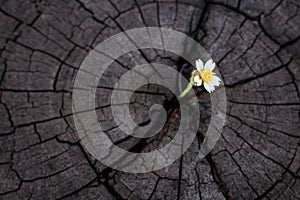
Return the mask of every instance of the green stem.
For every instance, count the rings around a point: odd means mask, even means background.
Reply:
[[[190,81],[186,89],[180,94],[178,98],[180,99],[184,97],[192,88],[194,83],[193,78],[194,80],[194,74],[196,73],[192,73],[192,75],[190,79]]]
[[[193,84],[193,82],[190,82],[186,89],[180,94],[178,98],[180,99],[184,97],[192,88]]]

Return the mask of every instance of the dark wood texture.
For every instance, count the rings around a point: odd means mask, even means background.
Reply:
[[[134,0],[45,0],[0,0],[0,145],[0,199],[194,199],[283,199],[300,199],[300,151],[299,147],[300,129],[300,56],[299,45],[300,25],[299,0],[293,0],[175,0],[160,1]],[[124,30],[145,26],[155,26],[171,28],[188,34],[204,46],[216,62],[225,82],[228,101],[227,122],[220,139],[211,153],[203,160],[198,159],[200,136],[206,129],[209,122],[209,96],[204,93],[198,95],[201,100],[201,120],[198,138],[180,160],[163,170],[144,174],[131,174],[119,172],[106,167],[91,157],[79,142],[75,131],[71,106],[72,85],[81,62],[90,50],[105,39]],[[126,149],[135,148],[136,151],[149,151],[166,144],[175,132],[179,122],[179,114],[174,106],[168,126],[160,136],[146,140],[140,140],[128,137],[115,125],[110,110],[110,95],[113,87],[119,77],[134,66],[150,61],[175,66],[179,64],[179,58],[172,54],[155,50],[143,50],[124,55],[111,65],[100,82],[97,91],[97,112],[99,119],[105,130],[118,145]],[[172,94],[164,88],[152,85],[140,88],[140,92],[135,94],[130,105],[133,118],[139,123],[147,122],[149,108],[154,103],[162,104],[172,98]]]

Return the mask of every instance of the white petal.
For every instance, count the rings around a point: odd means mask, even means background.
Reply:
[[[210,93],[215,90],[215,86],[214,88],[213,83],[212,85],[210,81],[209,83],[204,83],[204,88]]]
[[[202,81],[201,80],[198,82],[194,82],[194,85],[197,86],[201,86],[202,85]]]
[[[211,88],[209,84],[205,82],[204,83],[204,88],[210,93]]]
[[[212,71],[213,71],[214,67],[215,69],[215,64],[212,59],[209,59],[205,64],[204,69],[208,69]]]
[[[202,84],[202,81],[199,76],[195,76],[194,79],[194,85],[199,86],[203,85]]]
[[[197,59],[199,60],[196,60],[196,67],[198,71],[205,69],[204,68],[204,64],[202,60],[201,59]]]
[[[213,85],[219,86],[221,81],[219,77],[215,76],[214,77],[213,75],[212,80]]]

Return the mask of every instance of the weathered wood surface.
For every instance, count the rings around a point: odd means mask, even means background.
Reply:
[[[261,1],[223,0],[200,1],[196,0],[157,1],[135,0],[110,0],[106,1],[86,0],[63,1],[59,0],[14,0],[10,1],[0,0],[0,47],[1,51],[0,68],[0,199],[180,199],[300,199],[300,183],[299,179],[300,153],[299,145],[300,131],[300,58],[299,43],[300,27],[299,0],[265,0]],[[204,46],[216,61],[225,82],[228,101],[227,122],[220,139],[210,155],[201,161],[198,157],[198,141],[195,141],[183,157],[170,166],[160,171],[143,174],[129,174],[116,171],[104,166],[90,157],[78,141],[72,119],[71,99],[72,87],[77,70],[88,51],[105,39],[124,30],[146,26],[157,26],[171,28],[191,35]],[[131,138],[121,140],[125,137],[115,125],[109,110],[109,96],[116,79],[135,65],[153,61],[173,66],[178,64],[178,57],[158,51],[147,50],[126,55],[113,64],[106,73],[97,90],[98,106],[97,112],[100,120],[108,134],[114,135],[120,146],[124,148],[141,147],[145,152],[169,142],[168,136],[177,125],[178,116],[174,113],[172,124],[160,140],[148,140],[144,142]],[[140,123],[148,119],[148,110],[153,103],[161,103],[172,96],[165,88],[146,87],[134,96],[131,109],[134,118]],[[201,111],[200,133],[204,131],[209,121],[209,111],[204,107]],[[201,95],[201,100],[209,104],[208,95]]]

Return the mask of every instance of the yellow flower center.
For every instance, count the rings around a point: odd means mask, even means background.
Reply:
[[[200,76],[204,83],[205,81],[206,83],[211,81],[213,76],[212,71],[208,69],[205,69],[200,71]]]

